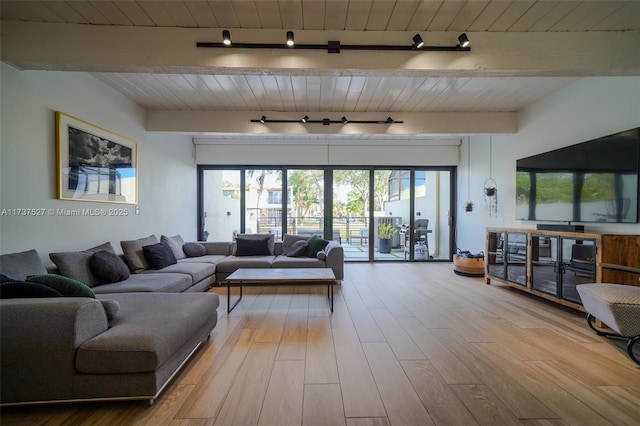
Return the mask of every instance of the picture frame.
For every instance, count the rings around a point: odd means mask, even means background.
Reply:
[[[127,204],[137,204],[137,142],[62,112],[56,111],[57,178],[58,198],[64,200],[116,203]]]

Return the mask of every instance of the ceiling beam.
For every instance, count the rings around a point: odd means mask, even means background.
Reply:
[[[612,32],[502,33],[483,32],[467,33],[471,42],[472,52],[348,51],[336,54],[312,50],[197,48],[195,42],[220,41],[221,29],[112,26],[1,21],[1,59],[21,69],[105,72],[276,75],[339,75],[416,76],[613,76],[640,75],[640,33],[636,31]],[[296,42],[315,43],[339,40],[345,44],[411,44],[413,32],[355,31],[296,31]],[[281,42],[286,31],[233,29],[231,37],[239,42]],[[422,37],[432,45],[455,45],[458,32],[423,32]]]

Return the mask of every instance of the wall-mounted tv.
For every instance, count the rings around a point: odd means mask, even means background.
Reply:
[[[530,157],[517,160],[516,183],[516,219],[524,220],[576,222],[637,223],[638,219],[640,160],[640,127]]]

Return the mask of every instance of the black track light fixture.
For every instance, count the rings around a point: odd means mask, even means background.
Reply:
[[[384,120],[348,120],[344,115],[338,120],[333,120],[329,118],[325,118],[313,120],[306,115],[301,119],[267,119],[264,114],[260,119],[251,119],[250,122],[255,123],[292,123],[315,124],[321,124],[327,126],[331,124],[344,124],[348,123],[361,124],[403,124],[403,121],[394,120],[391,116]]]
[[[230,32],[227,30],[223,30],[222,33],[222,40],[223,45],[228,46],[229,46],[233,43],[231,43]]]
[[[343,44],[338,40],[330,40],[324,44],[307,44],[295,43],[293,31],[286,31],[286,41],[283,43],[232,43],[229,30],[222,30],[222,43],[216,42],[196,42],[196,47],[212,48],[227,47],[250,49],[278,49],[325,50],[329,53],[340,54],[342,50],[396,51],[423,51],[446,52],[467,52],[471,50],[469,39],[466,34],[460,34],[458,38],[459,44],[452,46],[427,46],[419,33],[413,36],[413,44],[397,45],[385,45],[363,44],[359,45],[351,44]]]
[[[419,49],[424,46],[424,42],[420,34],[415,34],[413,37],[413,42],[414,42],[413,46],[415,49]]]
[[[466,34],[467,33],[463,33],[459,35],[458,39],[459,43],[459,47],[466,48],[467,48],[470,46],[470,42]]]

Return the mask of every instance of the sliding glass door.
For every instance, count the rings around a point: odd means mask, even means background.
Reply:
[[[265,168],[240,166],[227,168],[199,166],[199,238],[211,241],[228,240],[238,233],[273,233],[279,241],[284,234],[317,235],[340,242],[344,248],[346,262],[452,260],[455,218],[450,215],[455,211],[453,191],[455,187],[455,168],[383,168],[379,167],[357,168],[310,168],[281,166]]]
[[[334,233],[338,232],[344,249],[345,261],[362,261],[366,262],[370,260],[369,246],[370,236],[370,181],[371,174],[369,170],[355,169],[335,169],[333,173],[333,199],[332,208],[333,218],[332,222]]]
[[[288,169],[287,174],[288,214],[286,232],[290,234],[310,236],[315,235],[323,237],[325,233],[324,194],[324,171],[316,169]]]

